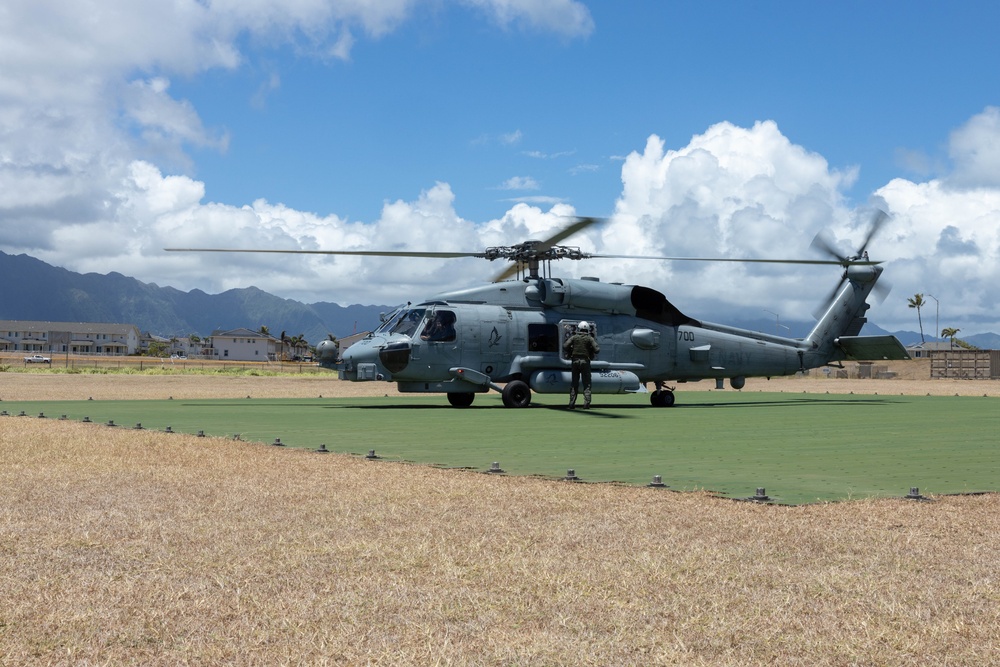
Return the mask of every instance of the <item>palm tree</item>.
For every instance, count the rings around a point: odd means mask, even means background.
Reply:
[[[950,340],[950,349],[954,349],[955,338],[960,330],[959,328],[944,328],[941,332],[941,337],[948,337]]]
[[[917,309],[918,323],[920,328],[921,342],[925,342],[922,326],[922,321],[920,313],[920,310],[925,304],[922,293],[917,293],[913,297],[908,299],[908,307]]]
[[[264,325],[263,324],[260,328],[259,332],[265,336],[269,336],[270,335],[269,328],[268,326]]]

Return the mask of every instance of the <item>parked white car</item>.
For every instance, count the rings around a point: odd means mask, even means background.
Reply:
[[[30,356],[24,357],[24,363],[51,363],[51,358],[43,356],[39,354],[35,354]]]

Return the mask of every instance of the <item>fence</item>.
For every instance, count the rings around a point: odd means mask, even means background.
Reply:
[[[931,367],[931,379],[937,379],[949,378],[956,379],[1000,379],[1000,350],[972,350],[959,349],[955,350],[930,351]]]
[[[217,371],[253,371],[286,373],[318,374],[331,372],[314,363],[302,362],[285,362],[281,361],[267,362],[218,361],[198,358],[178,359],[137,356],[89,356],[59,353],[48,355],[52,362],[43,367],[62,368],[74,370],[102,369],[111,370],[133,369],[139,371],[150,369],[163,369]],[[20,352],[1,352],[0,357],[0,365],[18,367],[39,368],[41,364],[26,364],[23,358],[31,353]]]

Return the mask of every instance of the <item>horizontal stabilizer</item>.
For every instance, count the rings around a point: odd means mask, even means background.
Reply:
[[[835,342],[846,354],[848,359],[855,360],[909,360],[910,357],[906,350],[896,337],[891,335],[883,336],[840,336]]]

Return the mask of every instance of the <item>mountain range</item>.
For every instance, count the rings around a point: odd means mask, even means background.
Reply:
[[[304,303],[275,296],[255,287],[234,289],[218,294],[208,294],[198,289],[187,292],[143,282],[116,272],[105,274],[90,273],[82,274],[51,265],[27,255],[10,255],[0,251],[0,284],[5,286],[0,304],[0,319],[75,322],[132,323],[142,331],[164,336],[207,335],[218,329],[226,330],[243,327],[255,330],[266,325],[273,334],[284,331],[290,336],[302,335],[314,345],[332,335],[341,338],[378,327],[380,314],[392,309],[388,306],[360,305],[341,306],[330,302]],[[920,334],[912,331],[888,332],[869,322],[863,332],[867,335],[893,333],[905,345],[920,342]],[[962,338],[979,348],[1000,349],[1000,334],[986,333]],[[776,324],[770,318],[757,321],[725,322],[730,325],[758,331],[772,331]],[[812,328],[812,322],[783,321],[789,336],[802,338]],[[925,334],[926,341],[941,340]]]
[[[94,322],[135,324],[141,331],[163,336],[185,336],[192,333],[204,336],[218,329],[226,330],[244,327],[254,330],[266,325],[274,336],[283,331],[290,336],[302,335],[313,345],[332,334],[340,338],[359,331],[370,330],[378,326],[380,313],[391,309],[385,306],[341,305],[327,302],[308,304],[275,296],[255,287],[234,289],[218,294],[208,294],[200,290],[186,292],[139,281],[115,272],[104,274],[91,273],[81,274],[50,265],[27,255],[10,255],[0,252],[0,284],[7,286],[0,301],[0,319],[75,322]]]

